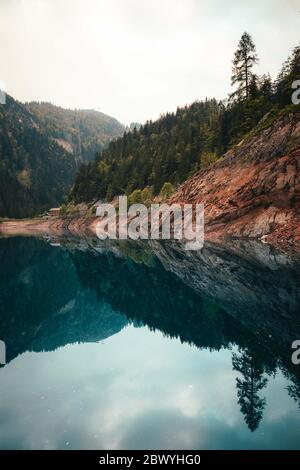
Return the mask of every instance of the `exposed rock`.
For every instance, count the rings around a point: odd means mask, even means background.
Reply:
[[[270,127],[251,136],[226,154],[223,159],[208,168],[202,170],[184,183],[174,195],[170,198],[170,202],[191,203],[205,203],[205,215],[206,233],[217,237],[260,238],[264,236],[266,242],[283,243],[300,243],[300,117],[298,113],[282,117]]]

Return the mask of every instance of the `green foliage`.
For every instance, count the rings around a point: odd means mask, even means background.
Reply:
[[[152,250],[146,245],[139,245],[136,243],[132,243],[127,241],[125,242],[122,241],[117,243],[118,248],[121,253],[127,258],[131,259],[134,263],[139,264],[143,264],[149,267],[155,266],[155,258]]]
[[[73,154],[77,162],[81,161],[92,161],[97,151],[101,151],[110,140],[122,135],[125,129],[117,120],[100,112],[93,110],[74,110],[66,109],[44,102],[30,102],[25,105],[28,110],[35,115],[41,126],[47,134],[55,139],[57,143],[65,149]]]
[[[142,195],[142,191],[140,190],[134,190],[128,197],[128,203],[129,205],[136,204],[142,204],[143,202]]]
[[[216,161],[230,148],[238,143],[249,134],[269,125],[283,112],[298,112],[299,106],[291,105],[292,83],[300,78],[300,46],[296,47],[273,83],[269,75],[258,76],[252,71],[257,59],[255,46],[249,34],[244,32],[234,57],[232,84],[238,86],[229,103],[212,99],[194,103],[162,116],[156,121],[148,121],[142,126],[136,125],[108,144],[109,139],[119,136],[124,128],[115,120],[95,111],[79,111],[65,110],[47,103],[30,103],[23,105],[8,96],[6,106],[0,107],[0,216],[21,217],[35,215],[64,202],[67,193],[72,204],[99,199],[110,200],[120,194],[128,194],[131,201],[149,204],[162,190],[166,181],[175,188],[198,170]],[[75,182],[70,190],[78,163],[83,161],[78,170]],[[72,213],[74,205],[65,209],[65,213]],[[91,156],[98,152],[93,161]]]
[[[276,118],[283,110],[281,103],[285,98],[287,107],[291,101],[292,88],[284,89],[286,82],[291,86],[291,77],[284,75],[274,86],[269,75],[257,76],[249,72],[249,81],[248,99],[241,93],[234,96],[227,104],[213,100],[207,100],[177,109],[176,113],[167,114],[154,122],[149,121],[137,131],[125,132],[123,137],[111,142],[106,149],[96,155],[95,161],[81,166],[69,198],[77,203],[99,198],[110,200],[117,194],[131,194],[134,190],[151,186],[153,190],[153,195],[158,195],[166,180],[176,186],[200,169],[214,162],[256,128],[260,122],[268,113]],[[290,59],[288,70],[294,78],[300,78],[295,71],[294,59]]]
[[[163,199],[168,199],[173,193],[175,189],[171,182],[165,182],[161,189],[160,194]]]
[[[148,206],[152,203],[154,195],[153,194],[153,188],[149,186],[146,186],[142,191],[142,200],[144,205]]]
[[[205,168],[216,162],[218,159],[216,153],[210,152],[205,152],[201,157],[201,168]]]
[[[67,205],[65,211],[65,215],[72,216],[77,215],[79,214],[79,210],[77,206],[74,204],[72,203]]]
[[[232,357],[233,369],[238,371],[241,376],[236,379],[236,382],[238,401],[242,413],[250,431],[253,432],[257,429],[262,418],[264,409],[266,405],[266,398],[260,398],[259,393],[267,384],[267,379],[264,375],[264,370],[259,360],[247,349],[241,350],[237,353],[233,353]]]
[[[76,171],[76,167],[73,156],[68,153],[43,131],[39,127],[34,116],[23,105],[7,95],[6,106],[0,106],[0,216],[19,217],[33,216],[58,205],[63,201],[64,197],[69,191]]]
[[[66,204],[62,204],[60,208],[60,212],[61,216],[63,216],[67,215],[67,208]]]
[[[276,100],[280,106],[285,106],[291,104],[292,84],[295,81],[300,79],[300,45],[295,47],[291,55],[283,65],[275,83],[275,94]]]

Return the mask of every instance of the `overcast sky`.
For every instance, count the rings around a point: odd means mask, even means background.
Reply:
[[[300,42],[300,0],[0,0],[0,78],[6,85],[7,92],[21,101],[37,100],[45,101],[71,108],[94,108],[115,117],[124,123],[156,118],[162,113],[174,110],[179,106],[207,97],[225,98],[230,90],[231,61],[241,34],[246,30],[252,35],[260,58],[257,73],[270,72],[273,78],[293,47]]]

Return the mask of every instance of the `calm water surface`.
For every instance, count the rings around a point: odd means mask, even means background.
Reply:
[[[7,364],[0,369],[0,449],[300,449],[300,366],[293,366],[291,343],[300,337],[300,264],[294,256],[276,252],[268,247],[256,244],[233,244],[225,248],[209,245],[201,252],[185,252],[177,245],[145,245],[122,243],[106,244],[92,240],[45,240],[18,237],[0,239],[0,339],[6,342]]]

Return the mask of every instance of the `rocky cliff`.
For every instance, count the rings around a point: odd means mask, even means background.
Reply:
[[[169,202],[192,203],[205,203],[205,222],[207,235],[219,237],[256,238],[262,238],[266,241],[300,245],[300,112],[283,115],[272,124],[267,124],[268,116],[260,123],[258,128],[238,145],[226,153],[224,157],[208,168],[201,170],[185,182],[171,198]]]
[[[123,126],[114,119],[102,113],[91,110],[68,110],[54,106],[48,103],[37,103],[23,104],[6,95],[6,105],[0,106],[0,217],[30,217],[56,206],[62,203],[69,192],[75,177],[77,166],[84,161],[91,160],[97,151],[101,150],[110,140],[122,134],[124,130]]]

